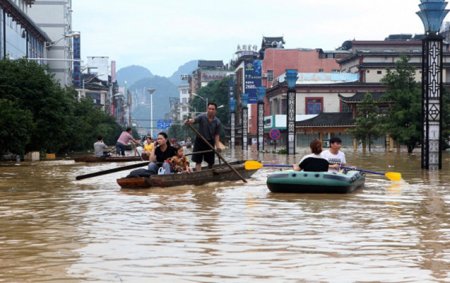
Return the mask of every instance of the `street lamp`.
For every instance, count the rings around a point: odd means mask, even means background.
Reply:
[[[208,99],[206,96],[205,98],[195,93],[192,93],[192,95],[197,97],[204,101],[205,103],[205,111],[207,111],[208,107]]]
[[[443,37],[438,34],[443,21],[449,10],[446,10],[447,3],[443,0],[422,0],[419,6],[420,10],[417,14],[423,22],[426,36],[422,42],[422,111],[423,131],[421,147],[421,168],[431,170],[442,169],[441,137],[442,117],[440,109],[443,103],[441,94],[442,84],[442,74],[443,70],[442,61],[442,55]]]
[[[295,129],[296,107],[296,87],[297,75],[298,73],[296,69],[286,69],[285,75],[285,79],[287,82],[288,89],[287,92],[287,124],[286,122],[287,128],[287,155],[291,155],[295,154]]]
[[[53,46],[57,44],[64,39],[69,38],[75,37],[76,36],[80,36],[80,32],[76,31],[73,31],[66,34],[65,34],[60,38],[54,41],[48,42],[45,43],[45,47],[48,48]]]
[[[150,134],[153,138],[153,95],[156,90],[152,88],[148,88],[146,89],[150,96]]]

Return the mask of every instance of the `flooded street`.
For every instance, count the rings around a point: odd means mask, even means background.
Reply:
[[[46,161],[0,166],[0,282],[252,282],[257,281],[280,282],[349,282],[362,281],[401,282],[450,282],[450,151],[443,154],[443,170],[436,172],[420,171],[420,152],[410,157],[405,153],[354,153],[347,149],[347,159],[350,165],[374,171],[394,171],[402,173],[404,181],[395,184],[382,176],[367,174],[365,188],[347,195],[272,194],[265,185],[267,174],[278,169],[260,169],[247,184],[240,182],[215,183],[200,187],[187,186],[165,189],[123,190],[116,184],[116,179],[126,175],[127,171],[76,181],[75,176],[130,164],[90,164],[71,161]],[[267,154],[247,157],[265,162],[285,164],[295,162],[282,155]],[[300,159],[302,151],[294,159]]]

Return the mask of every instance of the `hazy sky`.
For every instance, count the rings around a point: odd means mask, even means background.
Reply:
[[[366,40],[383,40],[388,34],[405,33],[423,33],[423,24],[417,15],[419,0],[283,0],[279,1],[259,0],[129,0],[125,1],[113,0],[73,0],[73,31],[81,31],[81,58],[88,56],[107,56],[112,60],[116,60],[119,68],[130,65],[141,65],[149,69],[154,75],[169,76],[181,65],[193,59],[222,60],[226,63],[233,57],[237,45],[250,44],[260,47],[263,36],[284,36],[286,43],[284,48],[321,48],[327,50],[333,50],[349,39]]]

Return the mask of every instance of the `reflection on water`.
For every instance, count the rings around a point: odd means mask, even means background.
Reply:
[[[394,183],[379,175],[367,175],[364,189],[345,195],[303,195],[270,193],[265,185],[267,174],[278,169],[262,169],[246,184],[239,182],[212,183],[201,187],[185,186],[167,189],[120,190],[114,179],[124,176],[126,171],[75,182],[75,176],[125,165],[121,164],[76,164],[72,161],[57,161],[0,165],[0,262],[0,282],[35,282],[39,281],[72,282],[146,282],[156,280],[200,282],[245,281],[262,280],[280,282],[318,281],[351,282],[355,281],[422,282],[450,282],[450,220],[448,191],[450,187],[449,153],[444,154],[444,169],[438,172],[420,171],[420,156],[377,153],[364,154],[347,152],[349,164],[365,169],[382,172],[390,171],[401,172],[404,180]],[[298,160],[301,154],[294,158],[249,152],[246,158],[279,164],[290,164]]]

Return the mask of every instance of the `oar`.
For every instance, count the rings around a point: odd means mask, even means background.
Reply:
[[[191,124],[187,124],[197,135],[199,137],[216,153],[219,158],[220,159],[238,176],[240,177],[243,182],[247,182],[243,176],[232,166],[226,161],[223,157],[203,136],[199,133],[197,129],[194,128]]]
[[[379,175],[385,176],[388,179],[392,181],[398,181],[402,180],[402,176],[401,173],[397,172],[378,172],[362,169],[358,168],[346,167],[340,167],[349,170],[356,170],[361,172]]]
[[[78,176],[77,175],[76,180],[79,180],[92,177],[108,174],[125,170],[137,168],[148,165],[149,161],[145,162],[143,162],[135,164],[105,170],[87,174]],[[210,150],[206,150],[204,151],[192,152],[184,155],[188,156],[186,155],[191,155],[196,153],[200,153],[213,152]]]
[[[260,169],[263,167],[277,167],[277,168],[281,167],[292,168],[292,165],[284,164],[263,164],[257,161],[253,160],[247,160],[249,161],[245,161],[244,166],[246,170],[255,170]]]
[[[386,173],[372,171],[358,168],[346,167],[340,167],[349,170],[354,170],[362,172],[367,173],[385,176],[387,178],[392,181],[400,181],[402,178],[401,173],[397,172],[384,172]],[[289,168],[293,166],[292,165],[282,164],[263,164],[257,161],[251,160],[247,160],[244,164],[246,170],[254,170],[259,169],[263,167],[285,167]]]
[[[143,162],[126,166],[114,168],[96,172],[83,175],[76,176],[76,180],[79,180],[87,178],[94,177],[111,173],[122,171],[124,170],[137,168],[148,165],[149,163],[149,161],[145,162]]]

